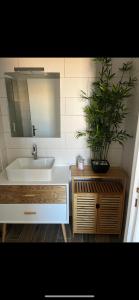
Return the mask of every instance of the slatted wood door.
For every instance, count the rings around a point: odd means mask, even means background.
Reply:
[[[95,233],[96,231],[96,215],[97,211],[96,210],[97,194],[76,194],[75,196],[74,194],[73,213],[73,232],[76,233]]]
[[[104,193],[106,194],[99,194],[98,199],[97,219],[97,229],[96,233],[103,234],[120,234],[121,232],[122,219],[123,207],[123,195],[121,194],[110,194]]]
[[[91,186],[89,182],[79,181],[75,181],[74,188],[73,210],[73,233],[95,233],[96,231],[96,215],[97,211],[96,210],[97,194],[95,193],[91,193]]]

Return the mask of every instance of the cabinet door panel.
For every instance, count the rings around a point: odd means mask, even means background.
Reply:
[[[95,233],[96,231],[96,207],[97,195],[95,194],[74,194],[73,215],[73,232],[76,233]]]
[[[121,194],[114,195],[106,194],[100,194],[99,197],[99,206],[97,216],[97,233],[104,234],[120,234],[121,230],[122,221],[123,201],[123,195]]]

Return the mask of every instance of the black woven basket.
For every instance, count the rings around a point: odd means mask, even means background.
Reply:
[[[109,170],[110,166],[109,162],[106,160],[95,160],[91,159],[91,165],[94,172],[99,173],[105,173]]]

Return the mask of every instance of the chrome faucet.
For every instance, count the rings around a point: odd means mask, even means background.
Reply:
[[[35,160],[37,159],[37,145],[35,144],[33,144],[33,148],[32,155],[33,155]]]

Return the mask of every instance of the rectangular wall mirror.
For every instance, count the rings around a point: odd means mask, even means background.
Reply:
[[[14,137],[60,137],[60,73],[47,73],[40,71],[27,71],[17,71],[13,72],[5,73],[5,79],[8,101],[11,132],[11,136]]]

